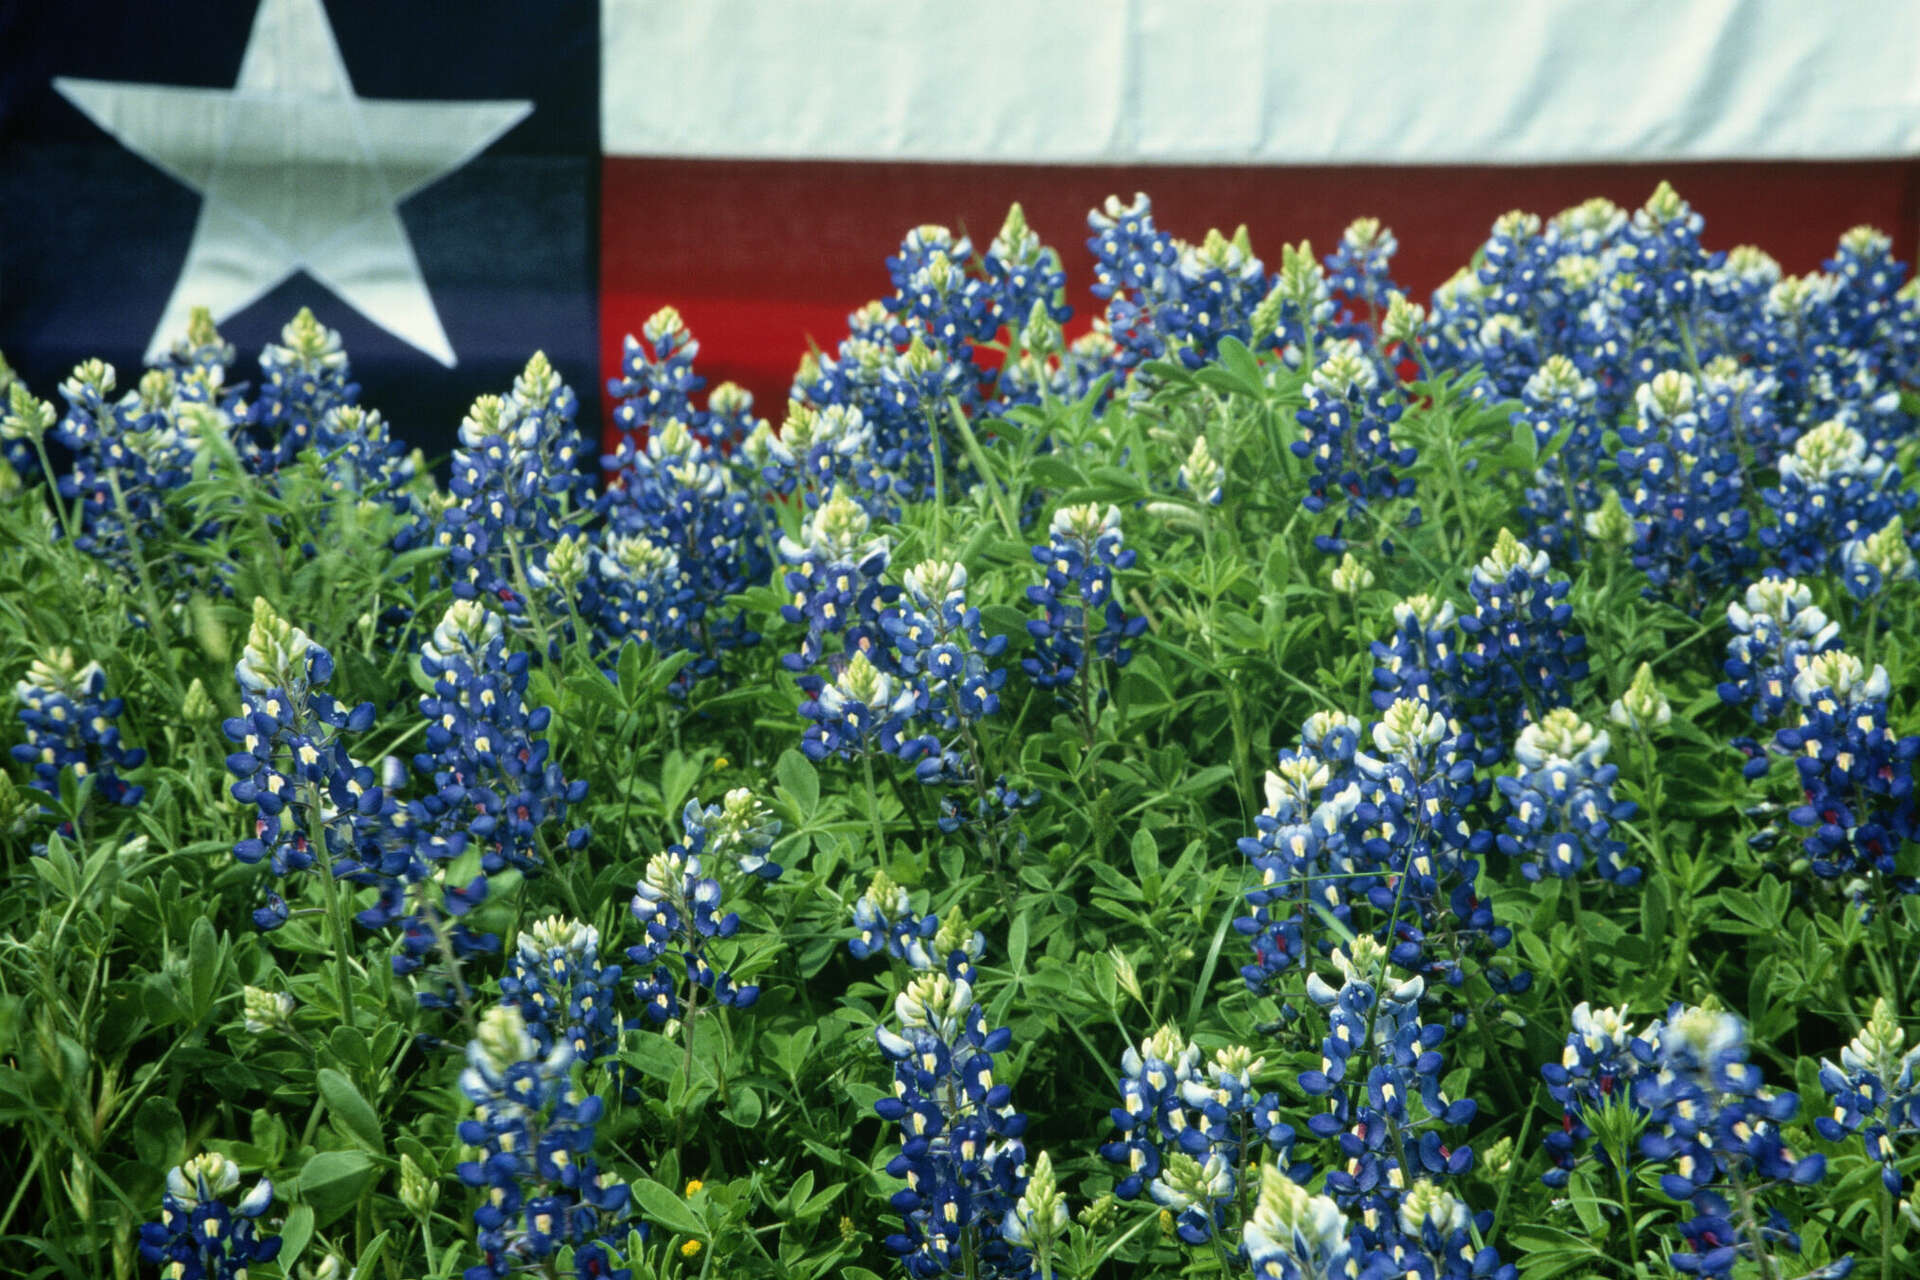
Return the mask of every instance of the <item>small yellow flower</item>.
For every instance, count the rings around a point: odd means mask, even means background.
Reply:
[[[695,1178],[688,1181],[685,1186],[684,1195],[687,1198],[691,1198],[703,1188],[704,1184],[700,1179]]]
[[[703,1247],[702,1242],[696,1239],[689,1239],[680,1248],[681,1255],[685,1258],[691,1259],[697,1256]]]
[[[1174,1216],[1170,1210],[1162,1209],[1158,1216],[1158,1224],[1164,1238],[1172,1238],[1175,1232],[1175,1223]]]
[[[728,759],[724,756],[720,756],[715,758],[713,765],[714,770],[718,771],[727,769],[730,763]]]

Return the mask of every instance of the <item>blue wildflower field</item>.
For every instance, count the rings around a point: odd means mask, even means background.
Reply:
[[[1289,244],[1271,271],[1242,234],[1177,240],[1141,197],[1093,211],[1087,248],[1105,314],[1069,341],[1065,262],[1014,212],[986,246],[929,225],[909,231],[837,345],[802,357],[784,408],[700,377],[697,341],[671,309],[626,343],[612,456],[544,357],[474,406],[437,472],[361,400],[339,338],[304,312],[244,366],[203,312],[162,362],[131,377],[91,361],[54,389],[0,375],[0,669],[16,703],[1,786],[0,1271],[17,1277],[360,1280],[532,1277],[1239,1276],[1264,1280],[1911,1276],[1920,1271],[1916,755],[1920,295],[1879,231],[1847,230],[1821,272],[1792,278],[1760,248],[1708,249],[1701,218],[1665,184],[1634,212],[1597,199],[1548,219],[1515,212],[1425,305],[1395,288],[1391,231],[1363,218],[1329,255]]]

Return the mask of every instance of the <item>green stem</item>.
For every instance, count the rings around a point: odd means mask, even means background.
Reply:
[[[866,785],[867,809],[873,837],[876,856],[884,866],[887,856],[887,848],[885,834],[879,811],[877,791],[872,762],[872,750],[861,752],[861,760]]]
[[[350,931],[346,898],[333,872],[332,860],[324,821],[321,816],[321,797],[311,789],[308,796],[309,838],[314,848],[315,865],[319,868],[326,905],[327,932],[334,954],[334,973],[337,998],[340,1004],[342,1022],[353,1029],[357,1023],[352,997],[349,943]]]
[[[1621,1208],[1627,1233],[1628,1247],[1628,1259],[1631,1266],[1637,1270],[1639,1261],[1639,1252],[1637,1226],[1631,1203],[1631,1182],[1630,1163],[1625,1159],[1614,1159],[1614,1165],[1619,1185]]]
[[[74,539],[73,518],[60,496],[56,477],[44,444],[44,433],[37,433],[32,437],[36,453],[40,462],[51,500],[68,543],[71,545]]]
[[[1005,504],[1003,492],[988,466],[986,458],[957,397],[949,396],[949,405],[969,457],[979,474],[1001,524],[1010,538],[1019,540],[1019,528]]]

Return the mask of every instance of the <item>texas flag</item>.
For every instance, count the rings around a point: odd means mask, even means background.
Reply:
[[[799,355],[837,342],[849,311],[887,289],[884,260],[912,226],[940,222],[985,241],[1016,199],[1039,234],[1062,251],[1082,327],[1093,313],[1084,214],[1110,194],[1150,193],[1160,225],[1190,239],[1244,223],[1267,259],[1304,238],[1325,251],[1356,215],[1380,216],[1398,235],[1397,278],[1422,295],[1467,261],[1497,215],[1516,207],[1549,214],[1594,194],[1637,206],[1664,176],[1707,217],[1709,244],[1759,243],[1793,273],[1816,268],[1848,226],[1876,223],[1912,258],[1920,214],[1920,9],[1909,0],[1299,0],[565,0],[449,4],[439,0],[178,0],[148,5],[66,0],[0,10],[0,350],[40,395],[94,354],[130,369],[179,335],[191,306],[209,305],[249,371],[251,357],[304,304],[343,335],[366,401],[382,408],[401,437],[442,452],[474,394],[505,389],[530,351],[543,348],[588,403],[616,368],[621,340],[661,305],[676,305],[701,342],[700,372],[744,384],[776,420]]]

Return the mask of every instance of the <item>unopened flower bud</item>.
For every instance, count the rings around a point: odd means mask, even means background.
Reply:
[[[202,681],[196,676],[190,683],[183,696],[181,710],[184,719],[192,724],[209,724],[219,719],[219,710]]]
[[[425,1218],[436,1206],[440,1192],[439,1186],[409,1155],[402,1153],[400,1161],[400,1200],[407,1210],[418,1217]]]
[[[1108,951],[1113,964],[1117,983],[1121,989],[1145,1007],[1146,1003],[1143,990],[1133,962],[1116,944]]]
[[[1361,592],[1374,585],[1375,576],[1371,570],[1348,551],[1332,568],[1330,574],[1332,589],[1338,594],[1353,598]]]
[[[1010,1243],[1044,1253],[1065,1234],[1069,1218],[1068,1207],[1057,1186],[1049,1153],[1042,1151],[1035,1161],[1025,1190],[1004,1223],[1003,1234]]]
[[[296,1002],[290,994],[273,992],[249,985],[243,988],[243,1026],[248,1032],[256,1035],[271,1031],[285,1031],[289,1029]]]
[[[1610,718],[1616,725],[1644,733],[1663,727],[1671,721],[1672,711],[1669,701],[1655,681],[1650,663],[1643,662],[1638,668],[1626,693],[1614,701],[1610,709]]]
[[[1585,516],[1583,523],[1586,533],[1603,547],[1617,551],[1627,545],[1634,537],[1634,526],[1617,493],[1609,489],[1600,507]]]
[[[1397,343],[1411,346],[1417,343],[1426,320],[1425,308],[1410,300],[1402,293],[1395,291],[1390,294],[1387,312],[1381,327],[1381,338],[1389,345]]]

